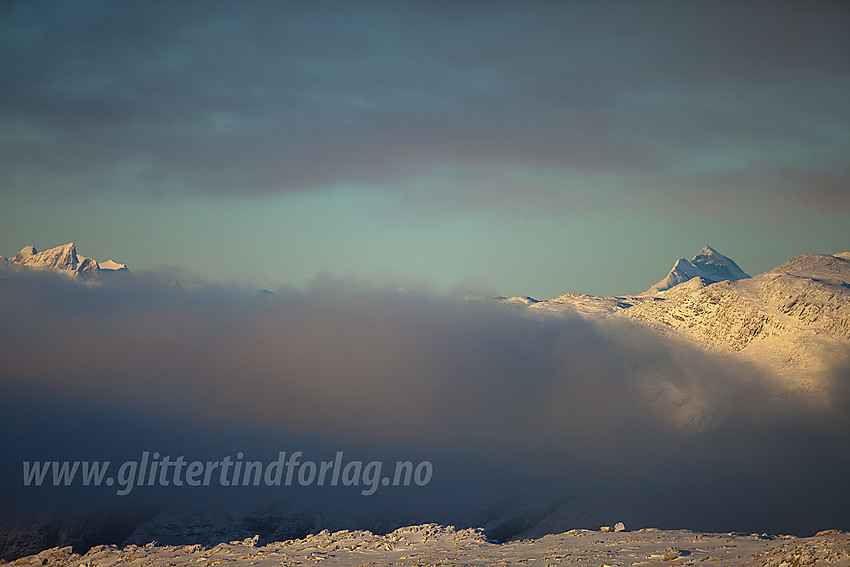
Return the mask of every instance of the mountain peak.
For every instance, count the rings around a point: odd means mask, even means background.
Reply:
[[[42,252],[37,251],[34,246],[25,246],[11,261],[20,265],[43,268],[52,268],[72,271],[76,271],[79,264],[79,260],[76,253],[75,243],[71,242]]]
[[[691,260],[681,258],[676,262],[666,277],[650,288],[646,293],[654,293],[667,290],[679,284],[690,280],[696,277],[702,278],[712,283],[727,280],[733,281],[750,277],[732,260],[711,247],[707,245]]]
[[[28,245],[21,249],[14,257],[10,259],[11,262],[16,263],[25,264],[26,259],[31,257],[38,253],[35,247],[31,245]]]
[[[9,262],[23,266],[54,269],[80,276],[99,274],[104,269],[114,271],[127,271],[126,266],[110,260],[106,262],[103,268],[94,259],[78,255],[74,241],[39,253],[34,246],[25,246],[15,257],[10,259]]]
[[[99,266],[101,270],[125,271],[129,271],[125,264],[119,263],[110,259],[102,262],[98,262]]]
[[[707,261],[711,261],[713,259],[720,260],[724,259],[729,260],[729,259],[721,254],[710,246],[706,245],[702,249],[691,261],[695,261],[698,259],[703,259]]]

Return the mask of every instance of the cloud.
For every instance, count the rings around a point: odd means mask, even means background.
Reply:
[[[355,8],[325,3],[253,4],[235,9],[227,3],[127,6],[89,2],[83,5],[10,3],[4,9],[2,80],[7,87],[0,96],[0,118],[4,125],[5,177],[10,190],[21,192],[262,195],[320,190],[350,184],[378,187],[425,206],[437,197],[468,201],[467,192],[484,191],[493,198],[475,201],[477,207],[511,205],[521,193],[556,204],[576,181],[602,193],[600,200],[639,191],[658,202],[682,190],[682,178],[668,179],[670,173],[731,146],[744,148],[749,155],[712,164],[724,176],[755,165],[767,175],[794,165],[847,180],[846,158],[835,149],[846,145],[847,60],[848,8],[828,2],[813,10],[790,3],[755,5],[703,3],[630,6],[491,3],[454,8],[438,4],[372,3]],[[489,193],[494,165],[512,170],[517,182]],[[760,183],[760,194],[772,193],[771,183]]]
[[[339,450],[372,458],[432,460],[437,480],[425,490],[380,495],[367,502],[361,496],[287,492],[285,497],[322,510],[328,518],[350,517],[357,509],[372,522],[434,521],[479,524],[510,513],[519,497],[523,507],[549,509],[560,501],[560,519],[539,517],[539,530],[562,529],[605,521],[605,514],[616,514],[632,525],[801,532],[834,525],[843,529],[845,452],[839,450],[848,435],[846,370],[837,371],[831,408],[810,407],[802,400],[778,397],[769,376],[651,333],[631,322],[592,322],[579,318],[541,317],[513,308],[432,296],[328,284],[303,292],[282,290],[275,299],[262,301],[219,290],[186,294],[137,279],[116,286],[88,287],[49,273],[0,278],[1,415],[16,432],[2,465],[3,489],[12,501],[32,506],[46,493],[18,491],[21,459],[93,458],[121,461],[151,449],[211,458],[252,450],[264,460],[282,450],[298,450],[324,458]],[[155,498],[143,495],[122,505],[125,510],[180,501],[228,501],[243,494],[171,490]],[[54,490],[45,506],[55,507],[76,497],[114,507],[117,496],[81,488],[81,492]],[[266,501],[281,494],[250,493]]]

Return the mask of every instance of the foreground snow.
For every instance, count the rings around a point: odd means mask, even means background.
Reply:
[[[13,565],[37,565],[94,567],[110,565],[167,566],[224,564],[270,566],[307,565],[340,566],[380,565],[417,566],[444,565],[464,566],[479,565],[546,565],[567,564],[595,566],[612,565],[749,565],[772,566],[825,565],[850,566],[850,533],[833,530],[821,532],[813,537],[699,533],[683,530],[642,529],[632,532],[576,530],[535,539],[498,544],[487,541],[480,529],[458,530],[433,524],[427,524],[399,529],[382,537],[367,531],[326,531],[301,539],[258,545],[257,537],[207,548],[197,545],[160,547],[153,543],[142,546],[131,545],[121,549],[114,546],[97,546],[82,556],[72,553],[70,547],[52,549],[15,561]]]

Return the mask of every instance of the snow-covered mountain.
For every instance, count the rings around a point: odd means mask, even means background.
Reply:
[[[687,338],[708,349],[736,354],[772,371],[792,383],[807,389],[818,385],[818,377],[850,355],[850,263],[847,252],[839,255],[810,254],[794,257],[777,268],[751,278],[707,284],[694,280],[659,293],[654,301],[640,302],[621,314]]]
[[[692,261],[680,259],[666,277],[645,293],[605,298],[571,292],[549,300],[518,302],[511,299],[495,298],[500,301],[554,314],[574,314],[593,319],[624,317],[645,325],[664,335],[680,338],[706,350],[732,355],[753,364],[778,378],[780,382],[795,390],[818,391],[825,387],[832,369],[850,360],[850,252],[833,255],[807,254],[795,257],[774,269],[754,277],[749,276],[733,261],[707,245]]]
[[[75,244],[71,242],[39,253],[34,246],[26,246],[12,258],[7,258],[0,256],[0,265],[12,264],[34,268],[57,270],[71,275],[85,278],[95,276],[104,272],[127,272],[129,268],[110,259],[100,263],[91,258],[83,256],[77,253]]]
[[[653,293],[667,290],[679,284],[695,278],[700,278],[712,283],[727,280],[734,281],[750,277],[734,261],[718,252],[709,246],[705,246],[691,261],[681,258],[676,262],[666,277],[650,288],[646,293]]]
[[[97,261],[92,258],[81,255],[72,241],[67,244],[39,252],[31,245],[26,246],[12,258],[0,256],[0,270],[19,269],[31,269],[51,271],[69,276],[79,282],[99,284],[114,278],[123,279],[120,275],[127,275],[130,271],[126,265],[112,260]],[[162,279],[162,287],[176,293],[191,292],[219,292],[222,288],[213,284],[195,281],[183,282],[171,279]]]

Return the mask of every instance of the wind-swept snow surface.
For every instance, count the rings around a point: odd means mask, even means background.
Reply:
[[[402,528],[383,536],[366,531],[324,531],[300,539],[260,544],[257,537],[206,547],[197,544],[181,546],[133,545],[127,547],[97,546],[83,556],[73,553],[70,548],[56,548],[16,561],[15,565],[68,567],[106,565],[143,565],[151,567],[175,567],[217,564],[266,567],[319,565],[327,567],[356,567],[371,565],[422,567],[440,565],[460,567],[485,566],[544,566],[564,564],[584,566],[647,565],[688,565],[785,567],[811,565],[844,567],[850,563],[850,533],[827,530],[812,537],[698,533],[685,530],[669,531],[653,529],[614,533],[581,529],[535,539],[499,544],[488,541],[480,529],[464,529],[428,524]]]

